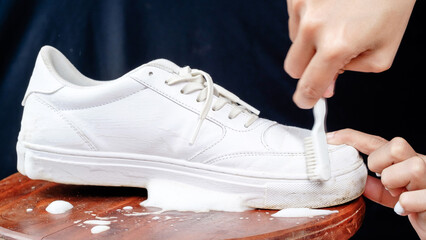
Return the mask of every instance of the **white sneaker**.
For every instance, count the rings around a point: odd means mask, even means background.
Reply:
[[[311,134],[309,130],[286,126],[257,116],[258,111],[223,88],[213,83],[209,75],[205,72],[187,67],[181,68],[168,60],[160,59],[148,63],[113,81],[95,81],[84,76],[57,50],[46,45],[39,53],[31,79],[22,104],[25,106],[17,146],[19,172],[31,178],[70,184],[146,187],[151,179],[169,180],[217,191],[241,194],[243,202],[247,207],[277,209],[292,207],[325,207],[344,203],[360,196],[364,189],[367,170],[357,151],[348,145],[329,146],[332,172],[331,180],[323,182],[308,181],[303,145],[303,139]]]

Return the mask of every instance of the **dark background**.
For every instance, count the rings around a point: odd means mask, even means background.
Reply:
[[[51,45],[63,52],[82,73],[94,79],[114,79],[142,64],[157,58],[167,58],[182,66],[188,65],[210,73],[215,82],[225,87],[261,111],[261,116],[289,125],[311,128],[313,120],[311,111],[298,109],[291,99],[297,81],[285,74],[282,65],[291,42],[288,37],[286,0],[231,0],[209,1],[197,0],[179,1],[169,0],[135,1],[103,1],[77,0],[61,1],[57,0],[33,1],[0,0],[0,180],[16,171],[16,156],[15,147],[22,111],[20,104],[27,86],[38,51],[44,45]],[[412,17],[392,68],[384,73],[373,74],[346,72],[338,78],[335,96],[329,100],[328,131],[349,127],[390,139],[399,136],[406,138],[418,152],[426,153],[424,68],[426,52],[425,41],[425,1],[417,1]],[[417,239],[416,235],[407,218],[398,216],[390,209],[382,207],[367,200],[366,218],[360,230],[353,239]]]

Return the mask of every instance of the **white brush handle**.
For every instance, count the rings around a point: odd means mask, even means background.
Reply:
[[[315,132],[323,132],[325,135],[325,117],[327,110],[326,104],[326,100],[324,98],[320,98],[316,104],[315,105],[313,109],[314,118],[315,120],[312,131]]]
[[[325,127],[325,119],[327,110],[326,105],[326,100],[321,97],[314,107],[313,111],[315,120],[314,125],[312,131],[312,138],[314,149],[316,153],[317,168],[316,174],[319,180],[328,180],[331,175],[330,162],[329,158],[328,145],[326,140]]]

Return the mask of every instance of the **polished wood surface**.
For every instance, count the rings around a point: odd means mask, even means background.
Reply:
[[[118,187],[103,187],[66,185],[37,180],[32,180],[18,173],[10,176],[0,181],[0,240],[7,239],[57,239],[61,240],[72,239],[183,239],[187,240],[196,239],[340,239],[348,239],[360,228],[365,212],[365,204],[362,197],[347,204],[330,208],[340,212],[327,216],[321,216],[310,218],[275,218],[270,216],[277,211],[267,210],[254,210],[235,213],[214,211],[202,213],[171,211],[155,214],[159,209],[142,207],[138,204],[146,199],[147,194],[145,189]],[[45,209],[53,200],[64,200],[69,202],[75,207],[67,213],[55,215],[48,213]],[[109,230],[93,235],[90,229],[96,225],[87,224],[86,220],[105,220],[110,221]],[[124,206],[132,206],[133,210],[123,210]]]

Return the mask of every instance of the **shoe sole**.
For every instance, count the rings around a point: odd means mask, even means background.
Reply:
[[[242,195],[242,204],[250,208],[279,209],[294,207],[322,208],[342,204],[357,198],[363,193],[366,180],[367,170],[361,158],[352,166],[340,173],[333,175],[331,179],[325,182],[312,182],[306,179],[288,179],[245,175],[241,172],[226,168],[179,160],[133,154],[82,151],[58,149],[25,143],[18,141],[17,147],[18,165],[18,171],[32,179],[45,180],[60,183],[82,185],[115,186],[140,187],[146,188],[152,179],[174,181],[216,191]]]

